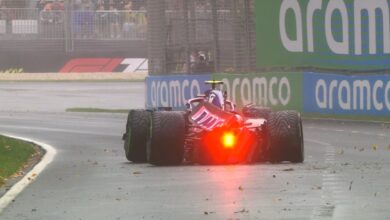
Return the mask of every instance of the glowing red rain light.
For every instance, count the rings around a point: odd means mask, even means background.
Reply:
[[[236,144],[236,138],[234,134],[235,133],[229,132],[227,132],[222,135],[222,143],[225,148],[230,149],[234,148],[234,147]]]

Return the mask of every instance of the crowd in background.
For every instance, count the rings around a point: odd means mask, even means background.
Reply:
[[[84,38],[142,38],[146,37],[146,27],[147,21],[146,4],[146,0],[50,0],[33,0],[29,1],[19,0],[0,0],[0,20],[6,20],[8,32],[12,32],[11,20],[34,20],[39,22],[39,26],[38,30],[49,37],[54,35],[59,37],[58,31],[64,31],[64,22],[67,15],[67,22],[71,25],[74,36]],[[202,11],[211,9],[210,1],[206,0],[195,0],[195,4],[196,10]],[[183,10],[183,1],[171,0],[167,6],[167,10]],[[71,11],[67,14],[64,12],[66,7]],[[24,6],[26,8],[14,8]],[[68,5],[66,1],[72,2]],[[25,2],[18,4],[15,2]],[[35,9],[30,7],[35,5]]]
[[[72,5],[73,10],[95,10],[93,11],[102,10],[120,10],[118,11],[125,10],[146,10],[146,0],[73,0]],[[37,7],[40,11],[45,10],[64,10],[64,0],[37,0]]]
[[[14,0],[0,0],[0,8],[22,8],[26,7],[26,2],[22,1]]]
[[[129,37],[138,33],[145,35],[146,29],[146,0],[73,0],[71,5],[72,13],[72,25],[74,33],[77,37],[88,38],[92,37],[115,38]],[[65,6],[63,0],[38,0],[36,6],[40,12],[40,18],[44,23],[53,24],[63,23]],[[134,36],[137,37],[144,37],[142,36]],[[141,27],[143,30],[139,30]]]

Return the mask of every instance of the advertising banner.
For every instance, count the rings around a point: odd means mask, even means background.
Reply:
[[[131,73],[142,72],[148,72],[148,59],[142,58],[78,58],[76,59],[72,59],[67,62],[59,71],[61,73],[83,73],[104,72],[127,72]]]
[[[185,108],[186,100],[193,98],[200,94],[202,94],[210,87],[203,82],[211,79],[211,74],[205,74],[203,75],[186,75],[164,76],[148,76],[145,81],[147,90],[146,95],[146,108],[151,109],[151,108],[166,107],[172,107],[175,109],[181,109]]]
[[[48,62],[42,58],[29,61],[23,61],[23,63],[19,63],[7,62],[7,64],[3,65],[4,60],[0,60],[0,73],[30,73],[39,72],[62,73],[98,73],[105,72],[103,73],[114,72],[133,73],[144,72],[148,72],[148,59],[142,58],[109,58],[105,57],[97,58],[78,58],[70,59],[62,57],[62,61],[60,58],[54,62]]]
[[[256,34],[257,56],[257,66],[261,68],[268,67],[312,67],[332,69],[367,70],[390,69],[390,0],[262,0],[256,1]]]
[[[376,75],[354,76],[335,75],[331,74],[305,73],[304,76],[304,113],[316,113],[332,115],[354,115],[377,116],[390,116],[390,75]]]
[[[255,74],[217,74],[213,75],[214,79],[222,80],[224,83],[224,88],[226,89],[228,97],[240,107],[241,107],[247,104],[253,104],[261,106],[267,106],[279,110],[302,110],[302,73],[265,73],[261,74],[257,73]]]
[[[68,53],[61,51],[8,51],[2,48],[1,47],[10,44],[5,42],[0,41],[0,69],[0,73],[80,73],[89,72],[87,73],[99,72],[124,72],[129,73],[144,72],[148,72],[148,62],[147,55],[140,50],[130,50],[124,53],[119,51],[107,49],[107,51],[101,52],[76,52]],[[21,45],[15,46],[15,50],[18,48],[23,48],[23,44]]]

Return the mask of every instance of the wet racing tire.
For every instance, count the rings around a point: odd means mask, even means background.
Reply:
[[[123,136],[124,142],[125,140],[124,146],[126,158],[130,161],[137,163],[143,163],[147,162],[146,157],[146,146],[149,138],[150,122],[151,113],[145,110],[130,110],[128,117],[126,128],[126,132]]]
[[[160,166],[175,165],[180,165],[183,161],[184,148],[185,130],[185,117],[183,112],[173,111],[157,111],[152,113],[151,133],[150,144],[147,148],[147,156],[149,163]]]
[[[293,163],[300,163],[304,161],[304,150],[303,135],[301,118],[299,113],[295,111],[280,111],[271,113],[268,122],[268,144],[269,156],[270,162],[276,162],[289,161]]]

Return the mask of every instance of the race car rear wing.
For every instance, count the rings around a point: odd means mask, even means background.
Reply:
[[[227,112],[219,108],[214,106],[214,105],[204,101],[201,101],[194,109],[189,116],[191,121],[201,127],[207,130],[211,130],[217,127],[218,127],[222,126],[226,124],[236,116],[233,113]]]

